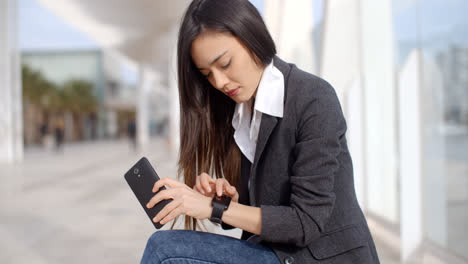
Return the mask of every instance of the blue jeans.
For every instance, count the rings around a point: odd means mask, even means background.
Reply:
[[[239,263],[246,264],[252,264],[267,263],[280,264],[279,260],[273,251],[268,247],[258,244],[225,236],[202,232],[183,230],[172,230],[168,231],[158,231],[152,235],[148,242],[141,261],[141,264],[218,264],[235,264]]]

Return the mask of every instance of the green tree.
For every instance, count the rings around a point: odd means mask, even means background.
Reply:
[[[95,112],[97,108],[97,99],[93,92],[93,84],[89,81],[77,79],[71,79],[59,87],[45,78],[41,72],[34,70],[29,65],[22,65],[22,75],[23,99],[45,110],[56,112],[70,111],[76,113],[88,113]]]
[[[59,86],[48,80],[45,77],[41,72],[33,69],[27,65],[22,65],[22,75],[23,99],[25,102],[25,106],[30,105],[37,111],[41,112],[47,117],[51,115],[57,116],[67,112],[72,114],[74,125],[74,131],[76,131],[77,138],[82,138],[83,130],[83,121],[86,115],[97,112],[98,106],[98,102],[96,97],[93,92],[94,88],[92,83],[88,81],[80,79],[71,79]]]
[[[59,103],[58,107],[75,113],[90,113],[96,111],[98,106],[97,99],[93,92],[93,84],[88,81],[77,79],[73,79],[68,81],[67,81],[59,92],[58,95],[62,103],[61,106]]]
[[[43,109],[49,109],[51,101],[55,100],[56,94],[56,88],[54,84],[46,79],[41,72],[34,70],[27,65],[22,65],[22,79],[23,99],[30,103],[39,107]]]

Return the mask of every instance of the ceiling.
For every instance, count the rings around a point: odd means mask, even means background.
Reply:
[[[155,65],[168,63],[169,58],[168,54],[172,54],[176,39],[176,31],[184,11],[191,0],[71,0],[38,0],[38,2],[75,27],[95,40],[104,48],[110,48],[136,63],[148,65]]]

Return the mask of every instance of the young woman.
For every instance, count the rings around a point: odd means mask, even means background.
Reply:
[[[340,263],[380,263],[365,219],[356,199],[353,181],[353,169],[345,138],[346,124],[334,89],[325,81],[277,58],[274,43],[258,11],[246,0],[195,0],[188,6],[180,29],[178,43],[178,69],[181,112],[181,144],[178,174],[184,177],[185,184],[168,178],[158,181],[152,190],[156,192],[163,186],[170,187],[153,197],[147,206],[151,207],[164,199],[174,199],[153,220],[164,224],[181,215],[186,215],[186,229],[194,229],[197,219],[209,219],[228,228],[237,227],[244,231],[241,239],[187,230],[157,231],[149,240],[141,263]]]

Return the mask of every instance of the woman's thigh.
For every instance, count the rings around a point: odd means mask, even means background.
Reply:
[[[182,230],[172,230],[170,231],[159,231],[153,234],[148,242],[141,261],[142,264],[155,264],[159,263],[164,264],[234,264],[236,263],[249,264],[269,263],[278,264],[280,263],[274,252],[269,248],[265,246],[225,236],[202,232]]]

